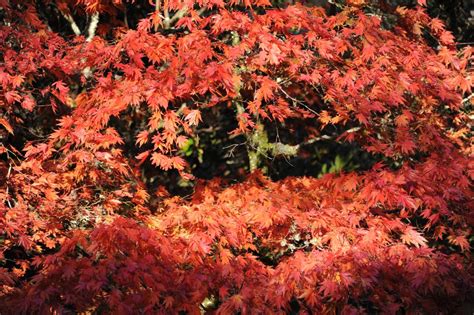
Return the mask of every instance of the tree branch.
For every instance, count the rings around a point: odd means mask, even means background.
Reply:
[[[155,13],[158,14],[159,14],[159,13],[161,9],[161,0],[155,0]],[[155,24],[154,27],[154,31],[157,32],[158,28],[158,24]]]
[[[472,93],[472,94],[462,100],[462,104],[466,103],[467,102],[472,98],[474,97],[474,93]]]
[[[185,16],[188,12],[188,8],[186,7],[185,7],[183,8],[179,10],[170,18],[168,14],[168,17],[166,17],[166,10],[165,13],[164,28],[167,29],[168,29],[175,23],[180,19]],[[197,11],[197,15],[200,15],[204,13],[207,8],[203,7]]]
[[[100,13],[96,12],[91,16],[91,21],[88,28],[88,35],[86,39],[86,42],[91,42],[94,36],[98,25],[99,19],[99,14]],[[83,74],[86,78],[90,78],[92,74],[92,70],[88,66],[83,69]]]
[[[86,42],[90,42],[93,38],[95,35],[96,30],[98,25],[99,19],[99,14],[100,13],[96,12],[92,15],[91,21],[88,28],[88,35],[86,39]]]
[[[71,14],[66,14],[66,13],[60,10],[59,10],[63,16],[69,23],[74,34],[78,36],[81,35],[81,31]]]

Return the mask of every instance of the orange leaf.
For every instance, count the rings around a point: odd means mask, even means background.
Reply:
[[[5,129],[11,134],[13,134],[13,129],[12,127],[6,119],[2,118],[0,118],[0,125],[4,126]]]

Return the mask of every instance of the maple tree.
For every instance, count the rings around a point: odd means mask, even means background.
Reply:
[[[0,0],[0,141],[0,309],[10,313],[190,313],[338,313],[342,314],[451,311],[473,298],[472,229],[474,222],[472,182],[474,175],[472,136],[472,47],[456,48],[454,38],[441,21],[426,14],[426,0],[413,7],[392,7],[383,1],[365,0],[335,1],[331,12],[307,2],[289,4],[265,0],[217,1]],[[275,181],[270,179],[269,157],[282,160],[311,158],[311,147],[328,143],[349,145],[370,158],[362,168],[339,159],[319,170],[320,177],[289,177]],[[237,183],[221,176],[206,182],[195,178],[191,157],[215,146],[216,137],[232,148],[244,148],[243,164],[232,179],[244,179]],[[193,193],[186,197],[169,194],[160,179],[172,176],[193,187]],[[208,138],[208,148],[199,147],[199,140]]]

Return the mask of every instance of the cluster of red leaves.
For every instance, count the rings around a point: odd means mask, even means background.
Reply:
[[[160,215],[142,217],[141,225],[132,219],[117,218],[109,224],[101,224],[88,231],[79,230],[70,235],[57,253],[32,261],[42,269],[21,289],[9,288],[13,291],[4,301],[8,307],[22,307],[24,311],[38,312],[46,307],[59,312],[69,308],[79,311],[104,311],[112,313],[130,313],[141,310],[147,313],[174,313],[182,309],[199,315],[201,302],[210,297],[216,300],[217,311],[224,314],[237,312],[282,313],[290,310],[290,302],[297,303],[300,310],[324,312],[337,311],[352,313],[365,310],[380,310],[386,312],[447,309],[463,298],[472,282],[472,267],[467,256],[442,253],[450,244],[441,242],[436,249],[429,245],[446,235],[458,235],[457,239],[452,238],[448,241],[461,247],[466,246],[465,234],[472,225],[472,193],[465,184],[453,189],[454,182],[466,178],[450,159],[436,157],[438,165],[426,162],[413,169],[405,167],[394,173],[388,172],[381,166],[364,175],[349,174],[340,176],[329,175],[321,179],[291,178],[276,183],[256,174],[243,183],[224,189],[218,180],[199,187],[191,201],[185,202],[179,198],[167,199]],[[455,170],[443,176],[429,171],[434,166],[439,169],[448,167]],[[415,226],[411,221],[420,216],[427,218]],[[427,192],[426,180],[434,184]],[[426,211],[439,203],[439,210]]]
[[[0,73],[0,152],[7,162],[1,164],[0,213],[0,309],[29,313],[101,312],[112,313],[174,313],[180,310],[198,314],[205,300],[220,313],[284,313],[296,309],[309,312],[431,311],[447,308],[470,297],[473,282],[469,240],[474,222],[471,185],[473,176],[472,146],[469,142],[468,115],[462,107],[462,95],[471,91],[470,68],[472,49],[456,52],[453,40],[440,21],[428,17],[422,8],[393,10],[398,22],[390,29],[382,28],[382,17],[366,14],[362,7],[369,1],[353,1],[336,15],[329,16],[321,9],[299,5],[270,9],[268,1],[165,1],[162,9],[182,16],[172,23],[157,10],[139,22],[137,29],[127,29],[114,18],[92,38],[62,38],[41,19],[32,1],[0,0],[5,20],[0,25],[1,54]],[[291,178],[274,183],[254,173],[246,182],[226,188],[217,180],[197,188],[191,202],[167,197],[158,208],[149,204],[150,196],[139,176],[139,164],[147,158],[163,170],[175,169],[189,177],[179,150],[202,119],[200,113],[210,107],[236,109],[237,133],[251,133],[257,120],[280,121],[299,119],[322,128],[330,124],[342,131],[338,140],[354,141],[367,151],[381,154],[403,166],[396,171],[379,163],[366,173],[328,176],[321,179]],[[66,16],[77,14],[119,15],[125,6],[121,1],[48,1]],[[39,118],[50,115],[59,121],[47,138],[15,149],[17,129],[25,128],[21,118],[28,114]],[[119,116],[125,126],[134,124],[137,148],[144,147],[136,160],[123,153],[123,139],[109,122]],[[423,31],[439,43],[438,51],[426,44]],[[308,128],[309,139],[319,136],[313,128]]]

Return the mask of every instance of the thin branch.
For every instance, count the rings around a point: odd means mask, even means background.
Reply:
[[[312,109],[308,107],[305,103],[296,99],[288,94],[282,87],[278,86],[279,89],[290,99],[294,102],[294,103],[299,104],[306,108],[309,111],[317,116],[319,116],[319,113],[318,113]]]
[[[247,145],[247,142],[241,142],[243,143],[238,143],[229,145],[224,147],[223,149],[225,150],[230,149],[226,152],[225,157],[227,158],[232,157],[234,156],[234,152],[238,146]]]
[[[462,104],[466,103],[467,102],[472,98],[474,97],[474,93],[472,93],[472,94],[462,100]]]
[[[186,7],[184,7],[176,12],[171,18],[167,17],[166,18],[167,11],[165,11],[165,16],[164,25],[165,29],[168,29],[175,23],[180,19],[185,16],[188,12],[188,8]],[[203,14],[206,10],[207,8],[205,7],[203,7],[196,12],[198,16]]]
[[[474,42],[460,42],[455,44],[458,46],[466,46],[470,45],[469,46],[474,44]]]
[[[124,23],[127,29],[129,29],[129,26],[127,12],[128,12],[127,9],[127,5],[128,4],[124,3]]]
[[[165,16],[165,26],[166,28],[170,28],[173,24],[184,16],[188,11],[187,7],[184,7],[175,13],[172,18],[167,17],[167,20]]]
[[[96,30],[98,25],[99,19],[99,14],[100,13],[96,12],[92,15],[91,21],[88,28],[88,35],[86,39],[86,42],[90,42],[93,38],[95,35]]]
[[[9,208],[13,208],[12,204],[10,203],[9,194],[9,187],[7,182],[6,193],[6,201],[8,205]],[[6,177],[8,181],[11,175],[12,166],[9,162],[9,165]],[[7,152],[7,157],[8,155],[8,150]]]
[[[168,4],[166,1],[164,4],[164,19],[163,24],[165,29],[168,29],[170,26],[170,22],[169,24],[170,19],[169,12]]]
[[[86,42],[91,42],[94,36],[98,25],[99,19],[99,13],[97,12],[95,12],[92,16],[88,29],[88,35],[86,39]],[[90,78],[92,74],[90,67],[85,67],[83,71],[83,75],[87,78]]]
[[[6,177],[9,178],[11,174],[12,167],[10,163],[9,166]]]
[[[72,16],[72,15],[64,13],[63,11],[59,10],[63,16],[69,23],[74,34],[78,36],[81,35],[81,31],[77,24]]]
[[[155,13],[158,14],[159,14],[159,13],[161,9],[161,0],[155,0]],[[154,31],[157,32],[158,28],[158,24],[155,24],[154,27]]]

